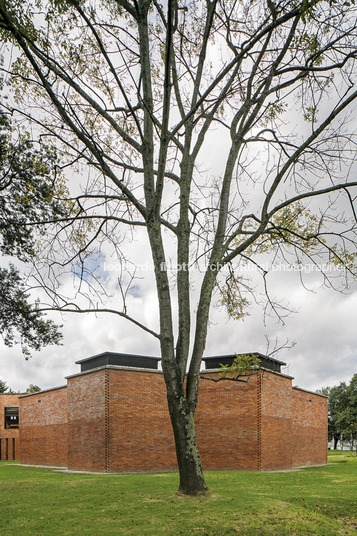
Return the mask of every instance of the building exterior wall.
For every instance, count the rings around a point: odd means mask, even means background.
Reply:
[[[292,378],[275,373],[270,373],[266,371],[261,371],[259,376],[258,389],[258,396],[260,408],[259,452],[260,456],[259,470],[275,470],[292,468],[292,438],[294,423],[292,419]]]
[[[106,450],[108,446],[106,439],[107,428],[108,424],[106,410],[106,392],[107,370],[103,369],[68,378],[68,468],[74,470],[97,471],[107,471]]]
[[[258,470],[259,461],[258,450],[258,409],[257,386],[257,376],[252,376],[248,383],[222,380],[217,383],[204,378],[220,378],[218,373],[204,373],[199,385],[199,400],[195,418],[196,426],[197,440],[204,469],[209,470]]]
[[[0,460],[19,460],[19,428],[15,428],[5,429],[5,407],[19,407],[19,398],[17,394],[13,394],[1,393],[0,396]]]
[[[173,470],[177,469],[173,434],[167,406],[165,385],[162,373],[158,371],[114,366],[109,366],[68,377],[66,387],[20,397],[20,461],[26,464],[54,466],[66,466],[72,470],[108,472],[137,472]],[[225,381],[213,382],[202,378],[196,417],[196,432],[204,470],[278,470],[301,466],[325,464],[327,454],[327,398],[292,387],[292,378],[276,372],[261,369],[246,382]],[[207,371],[202,375],[209,378],[219,378],[217,372]]]
[[[167,405],[164,379],[162,373],[139,370],[125,370],[109,369],[108,400],[109,419],[108,442],[108,463],[107,470],[115,472],[130,471],[149,471],[172,470],[177,469],[173,434]]]
[[[67,387],[61,387],[24,396],[20,398],[20,462],[23,464],[62,467],[67,467],[68,438],[67,417]]]
[[[300,389],[294,388],[292,391],[292,419],[294,423],[293,432],[293,440],[292,467],[299,467],[313,465],[323,465],[327,463],[328,422],[327,419],[327,398]]]

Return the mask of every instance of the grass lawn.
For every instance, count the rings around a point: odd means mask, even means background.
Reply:
[[[20,466],[15,463],[0,462],[0,536],[117,536],[124,535],[147,536],[176,535],[305,536],[357,535],[357,458],[347,453],[331,453],[328,466],[283,473],[223,472],[206,472],[206,479],[211,491],[207,497],[194,498],[177,496],[178,474],[132,475],[93,475],[57,473],[47,469],[40,469]]]

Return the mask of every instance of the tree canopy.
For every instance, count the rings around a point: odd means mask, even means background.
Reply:
[[[28,388],[27,388],[25,392],[28,393],[34,393],[42,391],[40,387],[36,385],[30,384]]]
[[[329,439],[334,440],[334,449],[336,449],[339,440],[349,441],[352,445],[357,439],[357,373],[352,378],[349,383],[343,382],[336,386],[322,388],[320,392],[328,397],[329,419]]]
[[[21,344],[23,354],[28,358],[30,355],[30,349],[39,350],[44,346],[51,344],[59,344],[61,340],[61,335],[57,327],[52,320],[44,319],[44,315],[31,303],[29,294],[26,290],[26,285],[21,278],[17,269],[12,264],[7,268],[0,268],[0,332],[6,345],[11,346],[17,343]]]
[[[3,255],[11,256],[25,263],[34,262],[39,255],[40,247],[39,237],[44,233],[43,219],[57,218],[65,214],[65,202],[59,200],[54,193],[59,191],[62,182],[56,177],[56,150],[41,145],[37,148],[27,133],[20,134],[17,138],[10,118],[3,108],[0,108],[0,250]],[[32,303],[27,285],[20,276],[17,268],[11,263],[8,268],[0,267],[0,332],[6,345],[11,346],[19,342],[27,359],[30,355],[30,349],[40,350],[42,346],[59,343],[62,338],[57,326],[50,320],[44,318],[44,314],[38,311],[36,304]]]
[[[194,429],[194,415],[198,400],[199,372],[207,338],[211,308],[216,293],[230,316],[240,320],[257,292],[247,276],[247,268],[252,267],[261,273],[266,312],[281,316],[281,309],[269,292],[267,258],[298,268],[308,264],[321,273],[326,283],[335,285],[333,268],[342,269],[346,286],[355,274],[356,234],[355,125],[352,120],[356,97],[356,8],[351,3],[317,0],[245,1],[227,0],[177,1],[131,0],[0,0],[0,34],[7,47],[2,69],[7,96],[6,107],[17,121],[30,125],[35,136],[57,149],[64,172],[71,175],[71,214],[48,223],[35,276],[48,298],[41,308],[75,312],[111,312],[153,335],[159,343],[180,473],[180,490],[184,493],[198,493],[206,490]],[[157,314],[149,319],[131,314],[130,299],[135,285],[140,290],[140,280],[136,280],[135,239],[140,241],[140,258],[153,265],[151,276],[157,295]],[[103,269],[103,260],[114,260],[121,269],[112,300],[107,290],[108,276]],[[73,272],[74,293],[70,296],[61,291],[62,273]]]
[[[4,393],[9,390],[9,388],[4,380],[0,380],[0,393]]]

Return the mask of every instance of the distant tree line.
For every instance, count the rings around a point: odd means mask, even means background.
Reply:
[[[337,448],[338,441],[349,441],[353,450],[357,442],[357,374],[354,374],[349,384],[342,382],[338,385],[333,387],[324,387],[318,392],[328,397],[328,431],[329,441],[333,441],[333,449]]]
[[[0,380],[0,393],[6,393],[8,394],[15,393],[11,388],[7,386],[6,382],[4,380]],[[36,385],[30,384],[26,390],[25,393],[32,393],[41,391],[41,389],[40,387]]]

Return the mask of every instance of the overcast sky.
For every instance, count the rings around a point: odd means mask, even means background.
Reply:
[[[258,351],[264,354],[267,350],[265,335],[274,343],[276,337],[280,344],[287,340],[297,343],[291,350],[284,349],[275,356],[288,364],[281,371],[294,377],[293,384],[312,391],[322,387],[336,385],[343,381],[349,381],[357,371],[357,284],[344,294],[322,286],[322,279],[316,269],[303,275],[305,284],[311,291],[306,290],[300,281],[298,273],[284,271],[284,263],[268,275],[271,296],[297,311],[284,319],[284,325],[273,318],[263,318],[263,304],[256,304],[250,298],[249,315],[242,321],[228,320],[225,310],[213,306],[205,356]],[[1,378],[15,391],[23,391],[32,383],[44,389],[66,384],[65,377],[79,371],[80,367],[75,361],[106,351],[159,356],[159,346],[157,340],[123,319],[109,315],[82,315],[68,314],[62,318],[52,313],[51,317],[58,323],[63,323],[63,345],[45,348],[40,352],[33,352],[31,360],[25,361],[19,346],[8,348],[1,344]],[[158,318],[152,269],[149,262],[150,252],[143,236],[138,235],[133,242],[127,244],[133,263],[140,267],[136,285],[129,295],[130,313],[153,329],[157,329]],[[118,291],[117,282],[120,267],[104,248],[104,255],[97,260],[97,272],[104,278],[107,290],[115,296]],[[69,276],[65,282],[67,294],[71,293],[72,280]],[[254,272],[251,276],[261,282],[259,277]],[[195,295],[191,303],[198,303]],[[260,293],[258,285],[256,295]]]
[[[303,289],[295,276],[276,273],[275,278],[275,288],[279,294],[289,298],[290,303],[298,312],[285,320],[285,326],[272,321],[263,322],[261,308],[252,305],[250,315],[243,321],[228,321],[224,310],[213,309],[213,319],[209,332],[206,355],[219,355],[253,351],[266,352],[265,333],[273,341],[277,336],[281,342],[288,338],[297,343],[291,350],[283,350],[275,356],[288,364],[282,371],[294,377],[293,384],[309,390],[315,390],[323,386],[331,386],[350,379],[357,370],[356,350],[357,346],[357,288],[346,294],[322,288],[315,292],[309,292]],[[67,315],[63,320],[63,345],[58,347],[48,347],[37,353],[28,361],[24,359],[18,346],[11,348],[1,347],[1,376],[13,390],[24,391],[30,383],[38,385],[43,389],[65,384],[65,376],[79,372],[79,365],[75,365],[75,361],[106,351],[153,355],[160,355],[156,340],[125,321],[108,315]],[[148,289],[143,296],[136,296],[134,307],[144,310],[144,317],[149,321],[154,309],[155,297],[152,290]]]

